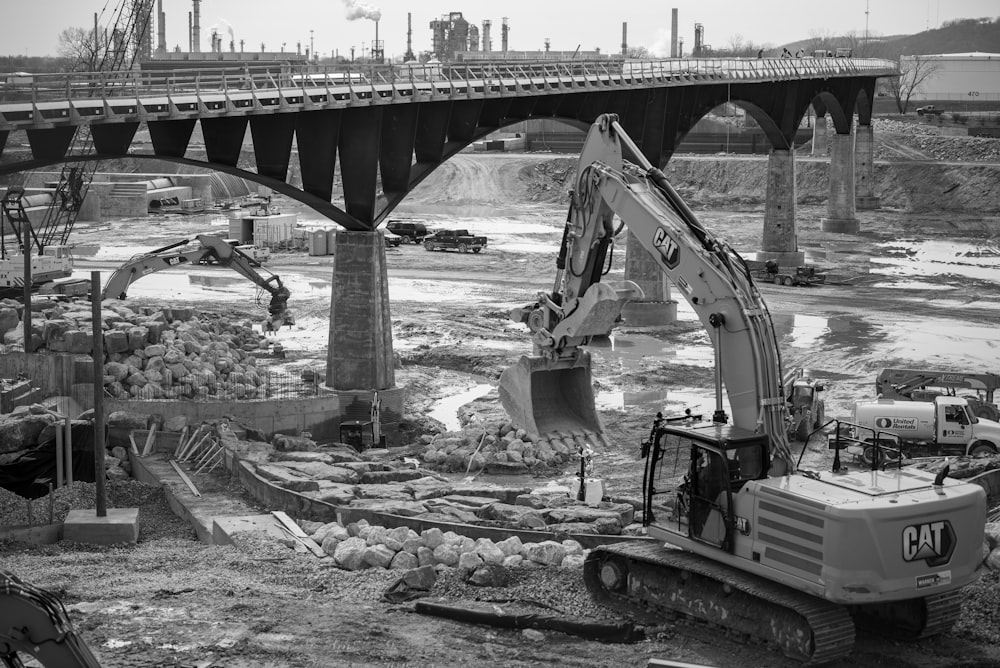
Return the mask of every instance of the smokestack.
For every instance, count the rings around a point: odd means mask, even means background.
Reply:
[[[508,39],[509,31],[508,18],[503,16],[502,21],[501,31],[502,45],[502,50],[505,55],[508,50]]]
[[[671,41],[670,58],[679,58],[678,49],[678,8],[672,8],[671,33]]]
[[[486,19],[482,23],[482,47],[484,52],[492,52],[491,29],[491,20]]]
[[[622,34],[621,53],[623,57],[628,57],[627,28],[627,22],[622,22]]]
[[[193,28],[193,24],[192,13],[188,11],[188,23],[189,41],[188,52],[193,52],[194,48],[193,47],[194,41],[193,34],[194,36]]]
[[[193,47],[192,51],[196,53],[200,53],[200,4],[201,0],[193,0],[193,18],[192,31]]]
[[[404,61],[410,61],[415,59],[412,49],[412,14],[408,12],[407,17],[407,43],[406,52],[404,55]]]
[[[162,8],[162,0],[157,0],[157,53],[162,54],[166,52],[166,36],[165,15]]]

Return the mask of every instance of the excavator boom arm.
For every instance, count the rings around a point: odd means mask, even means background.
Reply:
[[[603,116],[592,126],[581,154],[561,257],[565,256],[565,272],[557,276],[556,293],[535,303],[529,322],[537,354],[548,361],[548,368],[521,364],[521,370],[501,379],[501,396],[511,414],[521,416],[531,412],[511,407],[523,396],[533,403],[535,411],[551,410],[553,392],[540,393],[523,377],[527,374],[540,385],[569,387],[571,380],[567,374],[556,383],[543,379],[547,372],[559,371],[558,364],[584,366],[578,346],[587,343],[585,336],[613,326],[623,301],[601,282],[593,267],[603,261],[607,240],[613,233],[613,218],[617,216],[683,294],[711,336],[717,355],[717,370],[725,384],[734,424],[747,430],[766,433],[770,437],[773,457],[781,460],[789,472],[794,466],[786,434],[787,415],[780,356],[770,316],[741,256],[702,227],[659,170],[647,163],[611,115]],[[643,168],[627,165],[621,155],[624,143]],[[576,388],[566,392],[586,399],[586,393]]]

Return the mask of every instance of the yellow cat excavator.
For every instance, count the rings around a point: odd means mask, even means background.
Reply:
[[[639,617],[661,620],[681,613],[765,642],[796,659],[817,664],[840,660],[852,651],[856,624],[918,638],[950,629],[960,611],[960,589],[977,576],[986,517],[985,491],[978,486],[917,470],[846,470],[835,459],[833,471],[798,470],[787,439],[789,418],[778,346],[769,312],[742,257],[703,227],[665,178],[639,151],[612,115],[602,115],[593,125],[582,150],[559,259],[555,290],[511,314],[530,328],[535,353],[506,370],[500,379],[499,396],[515,423],[542,437],[604,435],[592,399],[590,359],[584,348],[592,335],[606,334],[619,317],[622,293],[598,282],[606,271],[607,253],[619,218],[685,297],[710,335],[715,352],[716,411],[711,422],[656,417],[644,447],[643,523],[658,543],[620,542],[591,550],[585,563],[583,579],[595,598]],[[732,418],[723,407],[723,385]],[[623,160],[624,146],[633,162]]]
[[[100,668],[100,664],[83,641],[76,633],[61,601],[49,592],[24,582],[12,573],[0,569],[0,662],[7,668],[23,668],[24,664],[19,657],[19,653],[34,656],[45,668]]]

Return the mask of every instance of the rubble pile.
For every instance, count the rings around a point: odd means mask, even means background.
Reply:
[[[424,462],[432,469],[455,472],[476,472],[484,469],[490,473],[525,473],[537,467],[558,467],[578,459],[579,453],[587,448],[586,440],[580,435],[561,437],[539,438],[507,422],[499,425],[474,426],[457,433],[448,433],[435,438],[425,437],[426,448],[422,455]]]
[[[581,568],[587,553],[576,540],[550,540],[534,543],[524,543],[516,535],[496,542],[486,538],[473,539],[450,531],[443,532],[436,527],[419,533],[407,527],[388,528],[361,521],[345,525],[335,522],[326,524],[304,523],[306,531],[312,530],[311,538],[342,568],[353,571],[371,568],[407,570],[430,566],[438,570],[444,567],[456,568],[467,575],[474,584],[493,585],[502,574],[497,568],[538,568],[542,567]]]
[[[873,119],[873,128],[876,140],[874,156],[876,160],[889,160],[912,159],[912,157],[901,156],[886,145],[885,140],[905,146],[924,155],[929,159],[951,162],[1000,162],[1000,139],[987,137],[942,135],[935,125],[905,122],[887,119]]]
[[[117,301],[106,301],[102,311],[105,359],[105,389],[110,396],[122,399],[202,399],[219,397],[245,399],[255,399],[268,397],[265,380],[257,370],[255,352],[267,351],[269,340],[247,323],[233,323],[218,315],[194,312],[191,308],[144,308],[134,311]],[[32,319],[33,350],[67,353],[90,354],[92,347],[92,313],[90,302],[40,302],[41,309]],[[20,318],[23,307],[12,300],[2,300],[0,304],[0,334],[5,345],[23,346],[23,326]]]

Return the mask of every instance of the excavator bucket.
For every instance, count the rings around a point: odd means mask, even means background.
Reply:
[[[501,402],[515,425],[541,437],[556,435],[562,436],[588,434],[603,440],[603,429],[596,411],[592,382],[590,354],[582,351],[574,360],[554,362],[542,357],[523,357],[514,365],[506,369],[500,377],[498,390]]]

